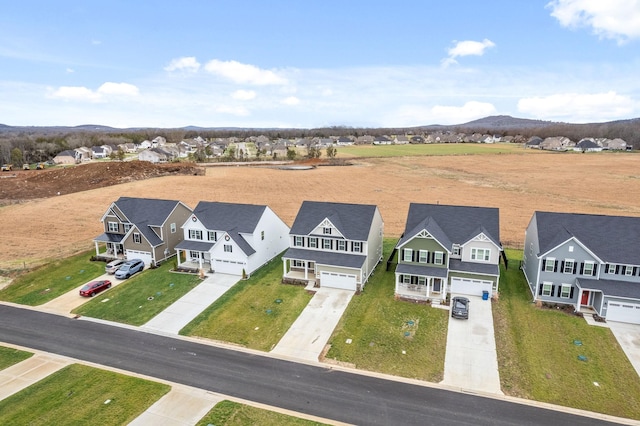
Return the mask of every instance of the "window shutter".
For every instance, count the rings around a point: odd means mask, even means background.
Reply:
[[[615,272],[615,274],[619,274],[620,272],[620,265],[616,265]]]
[[[633,271],[633,275],[637,275],[638,273],[638,267],[634,267]]]
[[[570,298],[573,298],[574,292],[574,288],[572,285],[570,292]]]
[[[412,262],[416,262],[418,260],[416,259],[419,255],[419,254],[418,250],[412,250]]]
[[[546,266],[546,259],[543,259],[542,261],[542,265],[541,270],[544,271]]]
[[[594,264],[592,276],[597,276],[598,264]]]
[[[581,262],[580,267],[580,273],[582,276],[584,269],[584,262]]]
[[[557,272],[558,270],[558,260],[555,260],[554,265],[554,272]]]
[[[562,261],[560,266],[560,270],[563,274],[564,273],[564,269],[565,261]]]
[[[539,291],[538,295],[542,295],[543,289],[543,285],[542,282],[539,286]]]
[[[555,296],[555,287],[557,286],[553,285],[551,287],[551,292],[550,294],[552,297]]]
[[[443,265],[447,265],[447,254],[445,253],[443,253],[442,257],[443,261]]]
[[[578,263],[574,262],[573,267],[573,274],[575,274],[577,270],[577,264]]]

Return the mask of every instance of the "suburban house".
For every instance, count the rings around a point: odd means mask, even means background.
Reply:
[[[609,320],[640,324],[640,218],[632,217],[566,213],[552,213],[535,211],[526,230],[522,268],[534,300],[552,303],[572,305],[576,311],[596,314]]]
[[[179,266],[210,270],[216,272],[237,275],[249,275],[282,252],[288,247],[288,238],[289,228],[268,206],[204,201],[198,204],[191,215],[182,224],[184,240],[177,246]]]
[[[313,282],[316,287],[327,287],[361,291],[378,263],[382,258],[382,251],[384,224],[377,206],[373,205],[304,201],[299,210],[289,234],[289,248],[283,256],[283,280]]]
[[[179,228],[191,214],[191,209],[180,201],[142,198],[121,197],[111,204],[101,219],[105,231],[95,239],[96,256],[111,258],[123,257],[127,259],[141,258],[148,265],[157,263],[174,255],[176,246],[183,238],[183,234]]]
[[[77,164],[80,160],[78,153],[74,150],[65,150],[56,155],[53,159],[56,164]]]
[[[449,293],[459,295],[489,296],[498,291],[499,277],[499,262],[502,251],[502,246],[500,241],[499,210],[495,208],[410,203],[405,229],[396,246],[398,257],[395,273],[395,294],[397,298],[427,301],[444,301]]]

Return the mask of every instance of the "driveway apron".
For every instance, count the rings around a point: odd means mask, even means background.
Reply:
[[[354,291],[328,288],[320,288],[287,332],[271,352],[280,355],[317,362],[327,342],[353,296]]]
[[[608,321],[607,324],[625,353],[627,357],[638,374],[640,376],[640,325]]]
[[[465,296],[471,301],[468,320],[454,319],[449,314],[449,321],[445,362],[444,379],[441,383],[445,385],[471,391],[501,394],[492,314],[492,302],[476,296]]]
[[[197,286],[142,326],[141,328],[149,330],[158,331],[171,334],[178,334],[180,330],[190,322],[240,280],[240,276],[216,273],[209,276]]]
[[[79,295],[79,291],[84,284],[46,303],[41,305],[40,309],[46,312],[63,315],[68,315],[72,310],[89,301],[90,299]],[[113,275],[105,274],[90,281],[110,280],[112,284],[112,288],[123,282],[122,280],[116,279]],[[110,290],[106,290],[98,294],[101,295],[106,294]]]

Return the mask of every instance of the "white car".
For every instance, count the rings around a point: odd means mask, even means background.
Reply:
[[[125,259],[117,259],[108,263],[105,268],[105,272],[108,274],[115,274],[116,271],[125,263]]]

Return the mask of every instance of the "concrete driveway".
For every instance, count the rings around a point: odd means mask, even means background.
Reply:
[[[445,361],[444,379],[441,384],[465,390],[488,393],[501,394],[500,384],[495,343],[492,313],[492,302],[483,300],[476,296],[464,296],[470,299],[469,320],[453,319],[449,314],[449,320]]]
[[[271,352],[283,356],[317,362],[325,346],[353,296],[354,291],[328,288],[320,288],[294,323]]]
[[[180,330],[190,322],[240,280],[240,276],[217,273],[210,275],[198,285],[141,327],[144,329],[173,334],[178,334]]]
[[[640,325],[610,321],[606,321],[610,329],[614,335],[639,376],[640,376]]]
[[[4,399],[24,389],[41,380],[51,374],[70,364],[70,361],[53,355],[43,354],[36,354],[31,357],[19,363],[13,365],[3,370],[0,370],[0,400]]]
[[[85,303],[90,299],[79,295],[79,291],[84,284],[38,307],[42,310],[51,313],[63,315],[68,315],[72,310]],[[109,280],[112,284],[112,288],[123,282],[123,280],[116,279],[113,275],[105,274],[89,281]],[[108,292],[110,290],[106,290],[98,294],[102,295]]]

